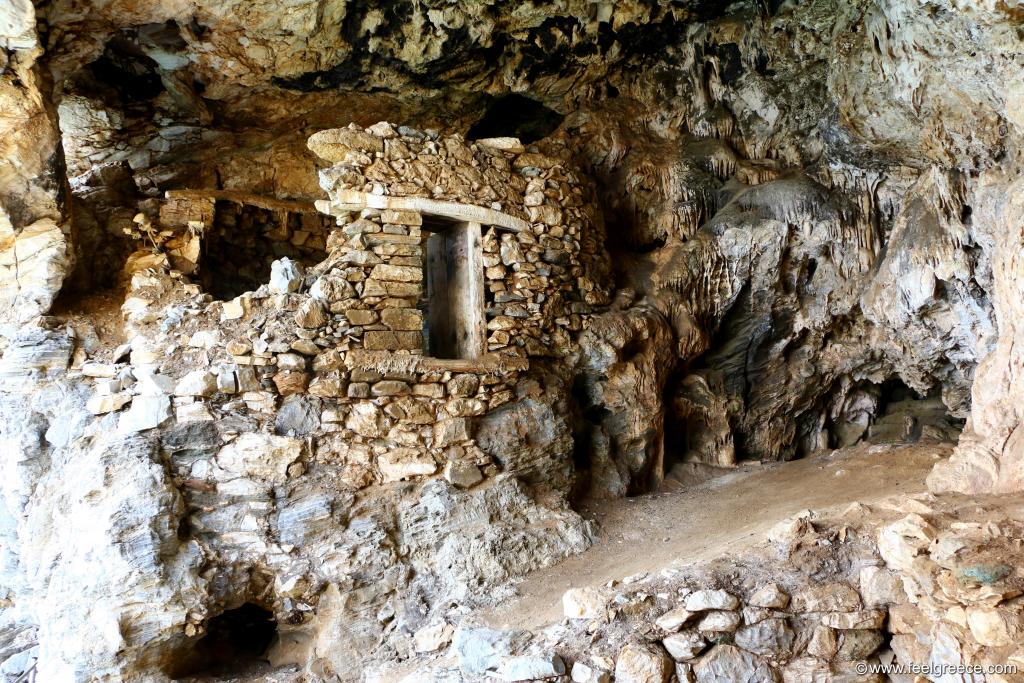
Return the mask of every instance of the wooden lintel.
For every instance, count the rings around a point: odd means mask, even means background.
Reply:
[[[514,232],[528,232],[531,226],[526,220],[489,208],[449,201],[436,200],[423,197],[411,197],[380,195],[353,190],[339,190],[338,201],[327,204],[323,202],[317,203],[322,207],[326,205],[333,209],[344,211],[356,211],[364,209],[415,211],[425,215],[442,217],[450,220],[464,222],[473,222]]]
[[[298,213],[316,213],[317,209],[313,202],[306,202],[294,200],[284,200],[257,194],[237,191],[204,189],[167,190],[164,195],[168,199],[185,199],[226,201],[260,208],[273,211],[282,211]]]
[[[347,352],[346,365],[350,368],[370,369],[387,372],[402,372],[421,373],[441,371],[462,372],[486,374],[506,374],[528,369],[529,361],[525,358],[495,353],[486,354],[474,359],[442,359],[413,354],[399,354],[389,351],[354,349]]]

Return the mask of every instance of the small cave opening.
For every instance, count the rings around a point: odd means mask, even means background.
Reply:
[[[546,137],[555,131],[562,123],[564,116],[537,101],[518,94],[512,94],[491,99],[483,116],[471,126],[466,137],[470,140],[498,137],[518,137],[523,144],[529,144]]]
[[[594,451],[607,450],[608,440],[603,430],[605,421],[611,414],[610,410],[596,398],[596,382],[605,379],[602,374],[596,376],[586,373],[581,373],[574,378],[570,392],[572,399],[572,418],[573,460],[576,477],[570,499],[578,502],[584,500],[590,491],[595,455],[601,456]]]
[[[333,218],[318,213],[266,209],[257,206],[217,200],[212,225],[204,233],[199,279],[204,290],[219,300],[228,300],[259,287],[269,281],[272,261],[285,257],[291,258],[308,268],[326,259],[326,240],[334,225]]]
[[[683,368],[666,381],[664,396],[665,407],[663,472],[667,488],[687,487],[697,485],[720,475],[737,464],[737,455],[726,405],[722,398],[721,378],[712,372]]]
[[[114,36],[106,45],[103,53],[87,67],[87,72],[95,84],[103,86],[127,103],[150,101],[164,90],[157,62],[144,53],[133,36],[123,32]]]
[[[239,607],[225,611],[207,621],[206,634],[198,640],[187,654],[181,658],[171,676],[176,681],[199,678],[203,680],[225,678],[255,673],[268,663],[265,656],[277,635],[278,625],[272,612],[252,603],[245,603]]]
[[[941,387],[937,386],[923,394],[911,388],[900,377],[892,377],[880,383],[864,382],[851,389],[832,412],[828,426],[831,447],[841,448],[863,442],[874,444],[896,444],[923,441],[954,442],[964,427],[965,420],[953,416],[941,398]]]

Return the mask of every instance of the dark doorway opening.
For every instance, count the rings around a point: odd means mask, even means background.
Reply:
[[[251,603],[246,603],[239,607],[226,611],[208,621],[206,635],[201,638],[179,664],[171,676],[176,680],[200,676],[216,678],[240,675],[257,671],[268,663],[265,656],[277,634],[277,623],[272,612]]]
[[[424,297],[419,306],[424,310],[424,335],[427,356],[445,359],[477,359],[486,351],[486,324],[484,306],[484,268],[482,258],[482,226],[478,223],[431,220],[424,223]]]
[[[307,267],[315,265],[326,258],[326,239],[334,225],[332,217],[320,214],[268,209],[225,201],[216,201],[214,225],[207,229],[203,239],[203,251],[199,277],[204,290],[219,300],[227,300],[256,289],[269,281],[272,261],[287,257]]]

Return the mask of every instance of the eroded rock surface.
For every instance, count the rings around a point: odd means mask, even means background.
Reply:
[[[55,683],[178,679],[206,675],[355,680],[412,667],[411,680],[572,678],[577,681],[857,680],[855,666],[888,651],[901,662],[995,662],[1019,657],[1018,509],[1010,496],[974,510],[960,495],[1014,494],[1024,487],[1024,438],[1019,436],[1022,214],[1018,149],[1024,123],[1020,7],[1004,2],[901,1],[453,3],[175,1],[94,3],[8,1],[0,9],[0,432],[0,675]],[[585,549],[598,531],[572,505],[653,492],[676,465],[707,473],[748,461],[783,461],[862,443],[948,444],[958,438],[956,453],[929,477],[938,498],[908,503],[899,517],[820,527],[802,516],[777,527],[778,563],[740,557],[728,571],[643,582],[605,602],[596,586],[571,601],[576,619],[561,636],[472,629],[472,610],[510,595],[519,576]],[[214,655],[241,633],[260,645]]]

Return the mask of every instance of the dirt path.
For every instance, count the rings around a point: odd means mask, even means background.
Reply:
[[[949,456],[950,445],[931,444],[902,446],[861,446],[794,462],[744,468],[698,487],[594,505],[590,515],[601,525],[597,542],[586,552],[547,569],[532,573],[517,587],[520,596],[479,615],[490,626],[531,628],[562,619],[561,596],[567,588],[603,584],[610,580],[710,558],[763,540],[765,533],[778,522],[807,508],[819,513],[838,512],[857,500],[868,504],[897,493],[914,494],[925,490],[925,477],[937,458]]]

